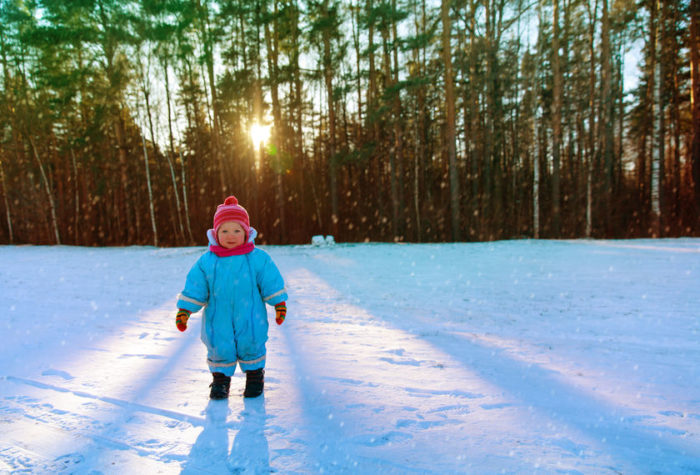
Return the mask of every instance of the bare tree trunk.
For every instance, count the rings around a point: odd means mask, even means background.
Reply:
[[[162,66],[164,77],[164,84],[166,96],[167,118],[169,145],[169,151],[165,154],[170,170],[172,185],[172,190],[174,194],[176,205],[176,209],[178,220],[178,227],[180,234],[184,240],[185,233],[182,216],[182,206],[180,202],[180,197],[177,184],[176,175],[173,163],[173,158],[175,154],[172,119],[171,97],[169,79],[167,60],[163,58]]]
[[[535,93],[533,101],[534,107],[532,118],[532,160],[533,172],[532,201],[533,223],[533,235],[534,239],[540,239],[540,219],[540,130],[538,114],[539,109],[538,98],[538,93]],[[539,67],[535,68],[535,91],[539,90]],[[542,25],[541,10],[540,13],[540,25]],[[542,41],[541,37],[538,42]]]
[[[191,226],[191,221],[189,211],[187,192],[186,171],[185,160],[183,156],[181,151],[178,149],[179,154],[182,166],[181,167],[181,184],[182,188],[183,204],[185,216],[185,221],[190,244],[195,242],[192,231]]]
[[[367,96],[367,101],[368,107],[372,107],[376,106],[377,89],[376,78],[377,77],[374,53],[374,22],[370,22],[368,30],[368,60],[369,88]],[[366,0],[366,14],[370,14],[374,6],[373,0]]]
[[[450,198],[452,241],[460,241],[460,205],[459,178],[456,159],[456,129],[455,106],[454,83],[452,63],[451,34],[451,22],[449,12],[450,0],[441,0],[442,36],[442,56],[445,68],[445,95],[446,117],[446,142],[448,158],[450,189]]]
[[[178,146],[178,154],[180,159],[181,167],[181,176],[182,198],[183,207],[184,213],[185,223],[187,231],[187,235],[191,244],[195,243],[191,227],[191,220],[189,212],[187,189],[186,172],[186,165],[185,158],[182,153]],[[177,130],[177,115],[174,123],[179,136],[179,130]]]
[[[362,135],[361,131],[363,127],[362,122],[362,108],[363,106],[362,97],[361,74],[362,76],[361,61],[361,48],[360,41],[359,12],[360,8],[359,3],[356,5],[352,1],[350,6],[351,16],[352,41],[355,54],[355,58],[357,97],[358,102],[357,107],[357,128],[356,139],[359,141]]]
[[[201,23],[200,28],[201,39],[204,52],[204,61],[206,68],[206,76],[208,80],[210,93],[212,117],[212,154],[215,160],[219,165],[219,172],[221,192],[222,196],[227,196],[226,171],[226,163],[221,150],[220,141],[221,128],[219,122],[219,118],[218,103],[214,70],[214,40],[209,23],[209,12],[207,2],[201,3],[201,0],[197,0],[196,5],[200,18]]]
[[[12,222],[12,217],[10,207],[8,194],[9,194],[7,186],[4,172],[2,159],[0,159],[0,183],[2,184],[3,196],[5,206],[6,210],[6,218],[8,226],[9,238],[9,242],[11,245],[14,241],[14,238]]]
[[[559,0],[553,0],[553,12],[552,55],[553,92],[552,107],[552,131],[553,135],[552,152],[553,167],[552,174],[552,232],[555,238],[560,236],[560,165],[561,131],[562,89],[562,74],[560,62],[559,45]]]
[[[421,243],[422,239],[421,202],[421,177],[422,169],[421,165],[424,153],[423,132],[425,123],[424,102],[424,92],[422,88],[416,91],[416,108],[414,118],[414,124],[413,176],[413,203],[415,215],[416,241]],[[416,36],[424,34],[426,26],[425,9],[423,8],[419,14],[417,7],[417,2],[414,0],[413,4],[414,12],[416,19]],[[416,73],[420,78],[424,73],[424,63],[422,60],[419,47],[413,48],[413,59],[418,69]],[[421,6],[425,7],[425,2],[423,1]]]
[[[665,125],[664,121],[665,109],[663,102],[664,91],[663,82],[663,62],[662,57],[663,47],[663,16],[661,6],[661,0],[656,1],[656,41],[654,47],[655,62],[654,73],[654,146],[652,156],[651,206],[651,221],[652,237],[660,237],[662,232],[661,200],[662,201],[664,146]]]
[[[697,215],[697,219],[700,220],[700,0],[690,0],[690,17],[691,15],[689,46],[691,61],[691,97],[692,131],[691,160],[692,171],[694,186],[694,195]]]
[[[587,163],[586,178],[586,222],[585,235],[588,239],[592,237],[593,205],[593,170],[594,164],[592,156],[589,156]]]
[[[154,246],[158,246],[158,235],[156,222],[155,217],[153,196],[151,183],[150,172],[147,149],[143,133],[141,133],[141,139],[142,143],[145,168],[146,180],[148,193],[149,203],[149,208],[152,227],[153,236],[153,240]]]
[[[414,198],[413,202],[416,222],[416,240],[420,243],[422,239],[422,228],[420,206],[420,176],[421,170],[420,166],[421,148],[419,120],[414,120],[414,135],[415,133],[413,164],[414,171],[413,182],[413,190]]]
[[[484,213],[483,212],[484,207],[483,198],[480,194],[480,183],[483,178],[480,172],[481,164],[484,159],[483,148],[480,150],[477,145],[480,141],[477,142],[476,137],[471,137],[469,150],[471,155],[471,174],[472,184],[471,191],[472,205],[469,211],[474,223],[473,227],[477,236],[481,236],[481,231]],[[469,29],[471,32],[471,44],[469,56],[469,72],[470,80],[476,83],[478,63],[478,51],[476,45],[476,13],[477,5],[476,0],[470,0]],[[469,102],[471,106],[469,121],[471,133],[475,136],[479,128],[479,119],[480,97],[479,91],[475,84],[469,88]]]
[[[180,236],[185,237],[184,229],[182,217],[182,208],[178,191],[175,169],[173,163],[172,154],[172,150],[170,150],[164,154],[166,158],[169,168],[172,185],[172,190],[174,194],[176,203],[177,223],[179,231]]]
[[[331,40],[329,28],[324,28],[322,36],[323,46],[323,60],[324,78],[326,90],[328,111],[329,147],[328,153],[330,182],[331,206],[331,216],[333,233],[337,235],[338,231],[339,213],[337,175],[336,142],[336,118],[335,105],[333,95],[333,75],[334,75],[331,52]],[[324,16],[328,16],[328,0],[324,0],[322,6]]]
[[[680,224],[682,187],[681,178],[681,118],[680,106],[681,102],[679,87],[679,70],[673,61],[670,66],[672,68],[671,75],[673,79],[670,118],[670,133],[673,140],[672,175],[673,183],[672,189],[673,197],[673,214],[675,223]]]
[[[625,111],[624,88],[624,41],[620,40],[616,57],[616,76],[615,80],[616,88],[616,101],[617,113],[615,117],[617,125],[617,142],[615,145],[615,151],[616,164],[615,173],[616,173],[615,182],[618,190],[623,182],[623,163],[624,149]]]
[[[133,243],[133,233],[130,204],[127,198],[130,194],[128,171],[127,165],[126,142],[120,107],[116,105],[115,109],[114,126],[118,150],[118,159],[120,173],[121,195],[121,199],[117,201],[117,206],[121,204],[124,215],[124,222],[119,224],[124,226],[122,231],[126,233],[123,237],[125,243]]]
[[[394,100],[394,125],[396,165],[397,172],[396,177],[397,181],[398,223],[398,231],[402,240],[405,239],[405,220],[404,211],[405,206],[404,197],[404,167],[403,169],[404,155],[402,113],[403,108],[400,94],[397,90]],[[397,29],[397,23],[394,18],[392,22],[393,52],[393,57],[394,75],[392,81],[395,86],[399,81],[399,68],[398,55],[399,43]],[[392,10],[396,12],[396,0],[392,0]]]
[[[293,94],[294,110],[292,114],[295,126],[293,144],[294,142],[294,149],[298,163],[298,167],[301,171],[298,184],[300,191],[300,196],[299,203],[304,207],[307,201],[306,197],[307,167],[307,163],[304,146],[303,129],[303,90],[301,70],[299,62],[300,56],[299,32],[297,29],[292,36],[292,49],[290,61],[293,68]],[[294,12],[295,24],[297,24],[300,16],[298,7],[294,1]],[[308,215],[301,210],[301,214]]]
[[[592,11],[590,2],[586,3],[589,19],[589,54],[590,58],[589,95],[588,111],[589,109],[588,126],[587,167],[586,184],[586,225],[585,236],[591,239],[593,230],[593,188],[594,164],[596,151],[595,142],[596,133],[595,102],[595,86],[596,82],[595,69],[595,25],[597,20],[598,0],[595,0]]]
[[[613,119],[613,113],[614,101],[612,97],[612,69],[610,35],[610,24],[608,6],[608,0],[602,0],[601,38],[601,88],[602,94],[600,103],[599,136],[599,149],[601,154],[603,166],[603,204],[602,208],[605,219],[605,229],[608,234],[612,229],[611,214],[613,203],[612,198],[614,194],[613,165],[613,132],[614,128]]]
[[[398,155],[398,134],[400,133],[396,128],[401,126],[397,123],[398,119],[395,106],[394,111],[393,124],[392,129],[394,133],[394,141],[389,147],[389,175],[392,217],[391,221],[392,237],[397,242],[399,235],[399,206],[400,208],[398,193],[398,174],[397,165],[399,160]],[[393,78],[391,68],[389,49],[389,32],[387,27],[381,28],[382,42],[382,59],[384,78],[384,89],[388,90],[392,84]]]
[[[262,66],[262,51],[260,39],[260,26],[263,22],[260,18],[259,3],[256,3],[256,16],[255,23],[256,27],[255,36],[255,42],[252,60],[255,70],[254,87],[254,96],[252,106],[252,115],[258,124],[263,124],[263,107],[264,109]],[[253,214],[257,216],[261,216],[261,210],[263,209],[260,183],[264,176],[262,143],[252,143],[252,152],[255,165],[253,172],[253,184],[252,188]]]
[[[10,207],[9,194],[3,167],[2,156],[0,154],[0,177],[3,191],[3,195],[6,211],[6,218],[8,226],[9,238],[11,245],[14,241],[14,236],[12,222],[12,216]],[[0,34],[0,53],[2,61],[2,67],[4,74],[4,87],[7,88],[10,83],[10,72],[8,67],[8,63],[6,51],[6,43],[4,34]],[[11,118],[11,126],[13,138],[17,143],[17,130],[15,126],[13,118]]]
[[[273,24],[274,30],[270,33],[270,26],[269,22],[265,23],[264,31],[266,44],[268,53],[268,73],[270,77],[270,92],[271,96],[274,127],[273,144],[277,147],[276,155],[272,157],[275,165],[273,169],[276,184],[275,189],[275,194],[278,217],[278,237],[281,243],[286,243],[286,232],[284,202],[284,190],[282,177],[284,172],[281,156],[286,150],[286,143],[284,143],[284,137],[278,86],[279,74],[278,69],[278,56],[279,46],[277,21],[278,7],[276,0],[274,4]]]
[[[378,210],[383,217],[385,200],[383,196],[383,192],[385,188],[382,184],[382,162],[381,158],[382,154],[381,146],[380,127],[378,120],[372,120],[369,134],[368,141],[376,144],[373,155],[370,159],[369,170],[370,175],[369,180],[374,185],[370,187],[373,193],[373,201],[379,204]],[[368,122],[372,115],[376,115],[379,108],[378,75],[374,50],[375,50],[375,21],[370,21],[368,27],[367,38],[368,44],[367,48],[368,62],[368,80],[369,86],[366,97],[367,111],[365,115]],[[374,0],[366,0],[365,9],[367,16],[374,10]]]
[[[537,114],[535,114],[533,118],[533,146],[534,150],[533,157],[533,209],[533,236],[536,240],[540,238],[540,205],[539,201],[540,187],[540,163],[539,130]]]
[[[316,181],[313,179],[309,180],[309,181],[319,227],[322,231],[324,227],[323,220],[323,214],[321,206],[321,201],[319,198],[319,194],[316,189]],[[312,162],[315,163],[319,161],[319,151],[320,145],[314,145],[312,152]],[[313,114],[312,112],[311,122],[313,125],[314,121]],[[319,111],[319,117],[321,114]]]
[[[541,87],[540,70],[540,64],[543,58],[544,31],[543,0],[539,0],[537,4],[538,30],[537,45],[535,59],[533,88],[532,135],[532,164],[533,168],[532,195],[533,231],[533,237],[539,240],[541,227],[540,218],[540,157],[541,153],[540,138],[540,118],[537,116],[540,111],[540,106],[539,99]]]
[[[75,244],[79,244],[80,210],[79,176],[78,171],[77,162],[73,147],[70,148],[71,155],[71,159],[74,176],[74,195],[75,207],[74,230],[74,234]]]
[[[500,74],[499,52],[500,42],[504,30],[502,20],[505,7],[505,2],[498,0],[490,0],[482,2],[485,8],[483,14],[485,23],[484,32],[484,72],[486,84],[483,132],[484,156],[483,168],[484,182],[483,190],[484,196],[481,219],[485,222],[488,217],[487,227],[489,239],[493,239],[503,232],[500,223],[504,220],[503,209],[504,205],[503,196],[504,184],[503,167],[503,155],[504,145],[502,127],[504,119]]]
[[[51,191],[47,175],[46,174],[44,165],[39,156],[33,138],[27,133],[27,137],[30,143],[34,157],[39,167],[43,185],[49,202],[52,224],[56,244],[60,245],[61,241],[58,224],[55,201],[53,194]]]
[[[151,63],[151,55],[148,51],[146,54],[147,68],[145,72],[143,69],[144,65],[140,63],[140,72],[141,88],[144,98],[146,114],[151,141],[155,152],[156,142],[150,100],[150,88],[148,82],[149,74]],[[158,239],[154,214],[154,208],[149,167],[147,153],[142,131],[141,136],[146,166],[146,173],[149,199],[155,246],[157,246]],[[180,229],[182,232],[182,223],[180,213],[180,205],[176,187],[174,186],[176,205],[176,210],[170,209],[173,228],[177,230],[177,222],[179,219],[180,225]],[[166,152],[166,158],[169,163],[173,184],[175,186],[174,173],[170,157]],[[170,105],[168,102],[168,116],[170,116]],[[166,94],[169,103],[169,90]],[[167,67],[165,71],[167,84]],[[167,85],[165,89],[169,89]]]

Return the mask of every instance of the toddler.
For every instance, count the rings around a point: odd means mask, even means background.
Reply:
[[[201,256],[188,273],[184,289],[180,295],[177,304],[176,326],[181,331],[185,331],[191,314],[205,307],[201,328],[201,338],[207,349],[207,364],[213,376],[210,394],[211,399],[224,399],[229,396],[230,380],[238,363],[246,375],[245,397],[256,397],[262,394],[264,386],[264,372],[269,325],[265,304],[274,305],[277,324],[281,325],[285,319],[287,294],[282,276],[269,255],[264,251],[255,247],[254,240],[257,233],[250,225],[248,212],[239,204],[235,196],[229,196],[216,210],[213,221],[213,229],[208,230],[209,250]]]

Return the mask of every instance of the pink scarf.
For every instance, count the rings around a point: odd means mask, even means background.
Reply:
[[[237,255],[242,255],[247,254],[253,251],[255,247],[254,242],[248,242],[234,248],[228,249],[218,245],[209,244],[209,250],[216,254],[219,257],[225,257]]]

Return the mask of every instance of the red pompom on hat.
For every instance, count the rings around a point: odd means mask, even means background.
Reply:
[[[239,205],[236,197],[232,195],[226,198],[223,204],[218,205],[214,217],[213,224],[215,236],[218,236],[218,230],[220,225],[227,221],[234,221],[239,223],[244,228],[246,235],[246,242],[250,234],[250,229],[249,216],[245,208]]]

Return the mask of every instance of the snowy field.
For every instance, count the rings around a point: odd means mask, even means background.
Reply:
[[[105,248],[0,246],[0,334],[0,473],[475,473],[700,473],[700,239],[615,241],[513,241],[467,244],[375,244],[266,247],[285,276],[290,295],[285,325],[270,325],[265,396],[251,401],[241,397],[245,377],[235,374],[229,401],[210,401],[204,347],[199,340],[200,314],[194,315],[185,334],[174,328],[175,302],[189,268],[205,248]]]

